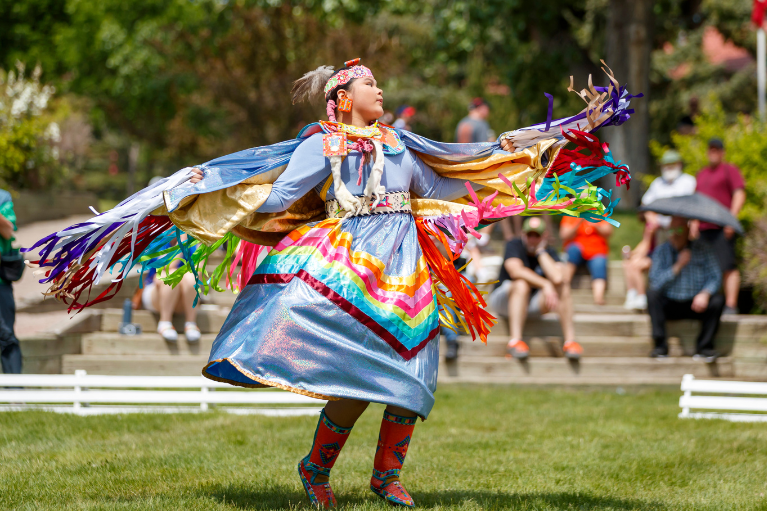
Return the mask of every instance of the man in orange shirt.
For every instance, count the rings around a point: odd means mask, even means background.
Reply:
[[[570,282],[578,266],[585,263],[592,277],[592,287],[594,303],[598,305],[604,305],[607,274],[607,265],[609,250],[607,239],[612,233],[613,226],[604,221],[592,223],[582,218],[563,216],[560,225],[560,237],[563,241],[565,250],[568,256],[568,266],[567,264]]]

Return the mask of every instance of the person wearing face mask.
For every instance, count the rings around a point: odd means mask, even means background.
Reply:
[[[624,260],[623,267],[627,291],[624,307],[629,310],[647,310],[647,304],[646,285],[644,275],[650,268],[652,250],[657,244],[656,235],[660,229],[666,229],[670,225],[671,217],[651,212],[644,212],[645,226],[642,240],[628,255]],[[696,178],[683,172],[684,165],[680,154],[674,150],[667,150],[663,155],[660,161],[662,175],[654,180],[640,201],[642,205],[649,204],[659,199],[694,194],[696,187]]]

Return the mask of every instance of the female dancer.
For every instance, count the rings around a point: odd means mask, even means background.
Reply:
[[[186,270],[194,273],[202,290],[216,289],[226,266],[244,265],[238,280],[228,276],[230,286],[242,289],[212,348],[204,376],[242,386],[272,386],[329,401],[320,416],[309,454],[298,463],[299,477],[311,502],[327,507],[337,504],[328,477],[357,419],[373,401],[386,404],[373,463],[371,491],[395,505],[414,506],[399,477],[418,416],[425,420],[433,405],[437,378],[439,320],[450,322],[453,314],[439,314],[442,307],[458,312],[458,321],[469,333],[484,340],[494,320],[485,310],[483,297],[437,250],[435,240],[442,243],[453,260],[476,228],[509,215],[557,211],[597,219],[610,215],[612,205],[602,205],[603,193],[586,182],[611,171],[627,182],[627,168],[617,165],[592,136],[574,129],[622,122],[626,117],[627,93],[616,85],[584,92],[590,108],[577,116],[505,134],[502,143],[442,144],[376,123],[383,112],[383,94],[370,70],[354,60],[335,72],[324,65],[295,82],[294,101],[322,94],[329,119],[306,127],[296,140],[236,153],[169,177],[162,187],[148,188],[102,215],[42,240],[40,267],[51,267],[45,280],[53,283],[51,294],[70,300],[75,310],[109,297],[109,291],[84,304],[78,301],[81,293],[100,278],[104,268],[120,264],[123,276],[137,258],[161,266],[179,253],[188,263],[165,278],[178,283]],[[229,240],[226,262],[211,275],[205,273],[207,254]],[[560,149],[569,139],[588,146],[593,155]],[[168,238],[177,238],[177,248],[165,248]],[[197,239],[181,240],[181,230]],[[443,294],[436,283],[450,291]]]

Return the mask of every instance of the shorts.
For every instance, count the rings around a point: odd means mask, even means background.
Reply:
[[[513,283],[513,280],[505,280],[502,284],[491,293],[488,298],[488,304],[491,310],[499,317],[508,317],[508,309],[509,297]],[[543,294],[539,289],[533,288],[530,295],[528,307],[528,317],[539,317],[542,313],[542,300]]]
[[[569,245],[566,251],[568,258],[568,262],[578,266],[585,263],[593,280],[598,279],[607,280],[607,257],[604,255],[596,255],[589,260],[585,260],[582,254],[582,248],[576,243],[574,243]]]
[[[735,250],[736,237],[734,236],[729,240],[725,237],[723,229],[711,229],[701,231],[700,236],[701,240],[707,243],[714,253],[719,263],[720,268],[723,273],[737,269],[736,255]]]
[[[155,282],[144,284],[143,289],[141,296],[142,305],[144,309],[153,312],[158,312],[153,305],[153,294],[157,291]]]

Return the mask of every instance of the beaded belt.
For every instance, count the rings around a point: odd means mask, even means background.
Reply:
[[[375,209],[371,211],[370,206],[375,200],[375,198],[370,199],[366,197],[358,196],[356,197],[363,202],[363,207],[361,213],[352,216],[361,216],[401,212],[408,212],[412,211],[409,192],[393,192],[380,195],[381,199]],[[325,207],[328,218],[342,218],[346,215],[347,211],[341,208],[337,200],[334,199],[325,201]]]

